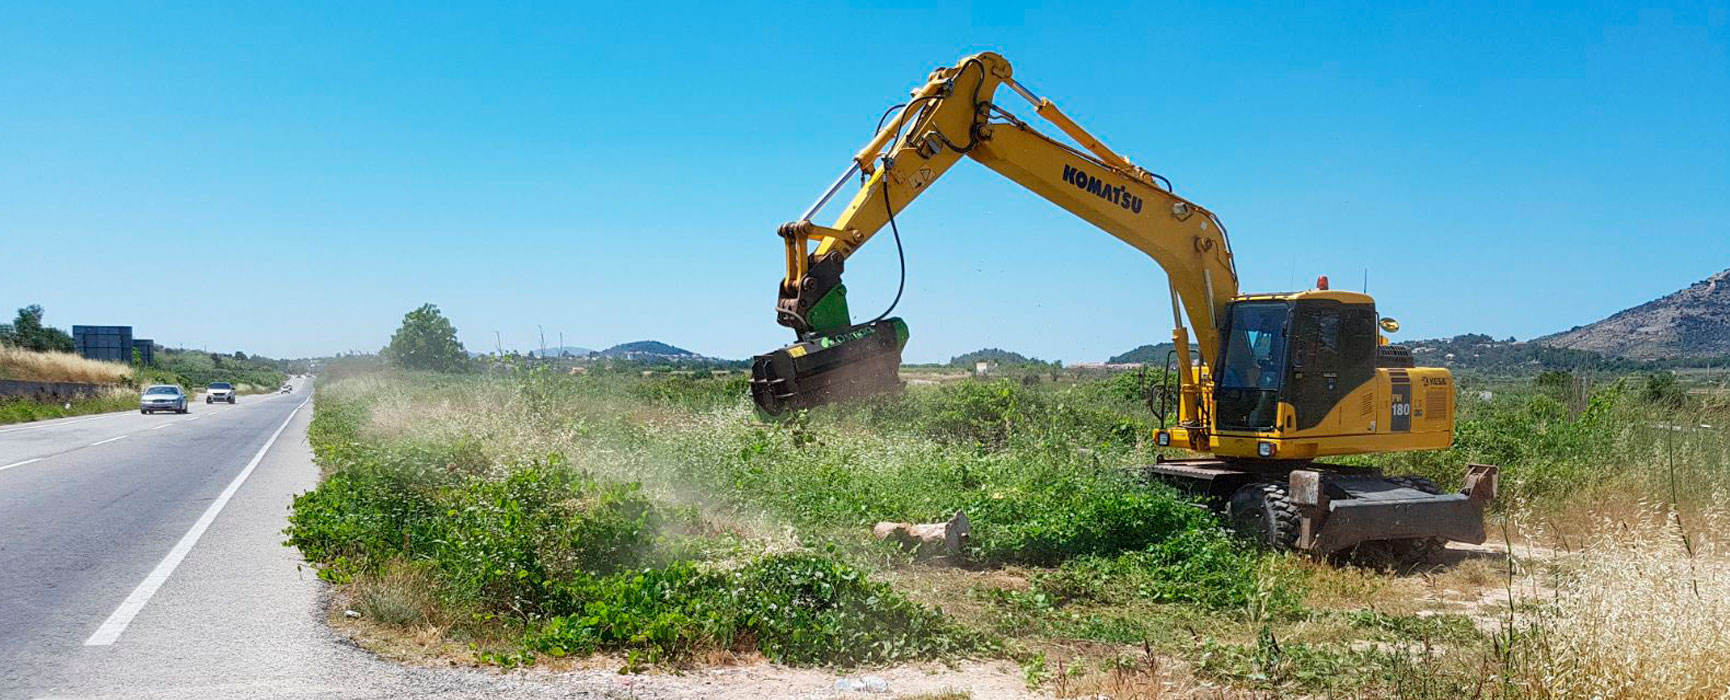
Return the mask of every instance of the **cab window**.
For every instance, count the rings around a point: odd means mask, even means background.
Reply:
[[[1278,389],[1282,383],[1286,340],[1286,321],[1289,316],[1288,306],[1283,302],[1250,302],[1233,305],[1229,320],[1228,333],[1219,386],[1229,389]]]

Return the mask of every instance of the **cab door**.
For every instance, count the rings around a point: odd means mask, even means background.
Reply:
[[[1299,431],[1321,429],[1327,434],[1358,432],[1365,427],[1357,425],[1361,407],[1339,405],[1358,388],[1374,391],[1368,384],[1375,374],[1375,313],[1373,305],[1344,303],[1330,300],[1299,300],[1294,307],[1290,345],[1289,377],[1286,383],[1285,399],[1295,408],[1295,428]],[[1374,409],[1374,396],[1365,404]],[[1358,402],[1365,403],[1359,391]]]

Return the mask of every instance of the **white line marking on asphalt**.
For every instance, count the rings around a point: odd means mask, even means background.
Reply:
[[[243,469],[208,507],[192,527],[120,605],[84,643],[85,647],[112,645],[189,553],[220,512],[258,465],[301,408],[308,402],[303,402],[291,411],[289,415]]]
[[[107,413],[60,421],[35,424],[23,426],[0,429],[0,434],[33,429],[47,428],[84,422],[117,414],[115,413]],[[131,411],[124,411],[116,413],[128,413]]]
[[[151,428],[151,430],[159,430],[173,425],[173,423],[168,423],[160,425]]]
[[[116,441],[130,437],[130,435],[122,435],[120,436],[103,440],[93,443],[90,446],[92,447]]]
[[[36,462],[41,461],[41,458],[32,458],[34,459],[29,459],[2,466],[0,466],[0,470],[8,469]]]

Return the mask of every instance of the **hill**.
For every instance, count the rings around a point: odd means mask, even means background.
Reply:
[[[1651,363],[1578,349],[1554,347],[1532,342],[1522,342],[1511,338],[1499,341],[1485,334],[1464,334],[1448,338],[1395,342],[1411,349],[1414,362],[1419,366],[1440,367],[1475,370],[1496,374],[1527,374],[1546,370],[1606,372],[1628,372],[1655,369]]]
[[[1016,352],[995,348],[984,348],[975,351],[952,357],[948,364],[957,367],[963,367],[971,369],[977,362],[985,362],[1001,365],[1015,365],[1048,364],[1038,359],[1025,356]]]
[[[1158,366],[1163,364],[1167,359],[1169,352],[1175,348],[1174,344],[1169,342],[1149,345],[1143,345],[1121,354],[1113,356],[1106,361],[1111,364],[1139,363]]]
[[[1720,357],[1730,355],[1730,270],[1725,270],[1667,296],[1624,310],[1597,322],[1533,340],[1546,346],[1587,351],[1641,360]]]
[[[690,351],[657,341],[645,340],[618,344],[599,352],[600,356],[633,359],[663,358],[672,359],[693,359],[701,357]]]

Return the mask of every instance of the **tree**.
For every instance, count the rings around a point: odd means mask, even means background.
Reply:
[[[1686,397],[1686,391],[1678,382],[1675,373],[1667,371],[1661,371],[1647,375],[1646,384],[1642,392],[1642,399],[1649,403],[1673,409],[1681,407]]]
[[[425,304],[405,315],[402,325],[392,337],[390,343],[381,353],[388,362],[401,368],[447,372],[460,372],[468,367],[467,353],[456,337],[456,330],[435,305]]]
[[[72,338],[64,331],[44,325],[42,321],[45,312],[42,306],[33,304],[19,309],[17,317],[12,324],[0,324],[0,343],[34,351],[48,351],[71,352],[75,349]]]

